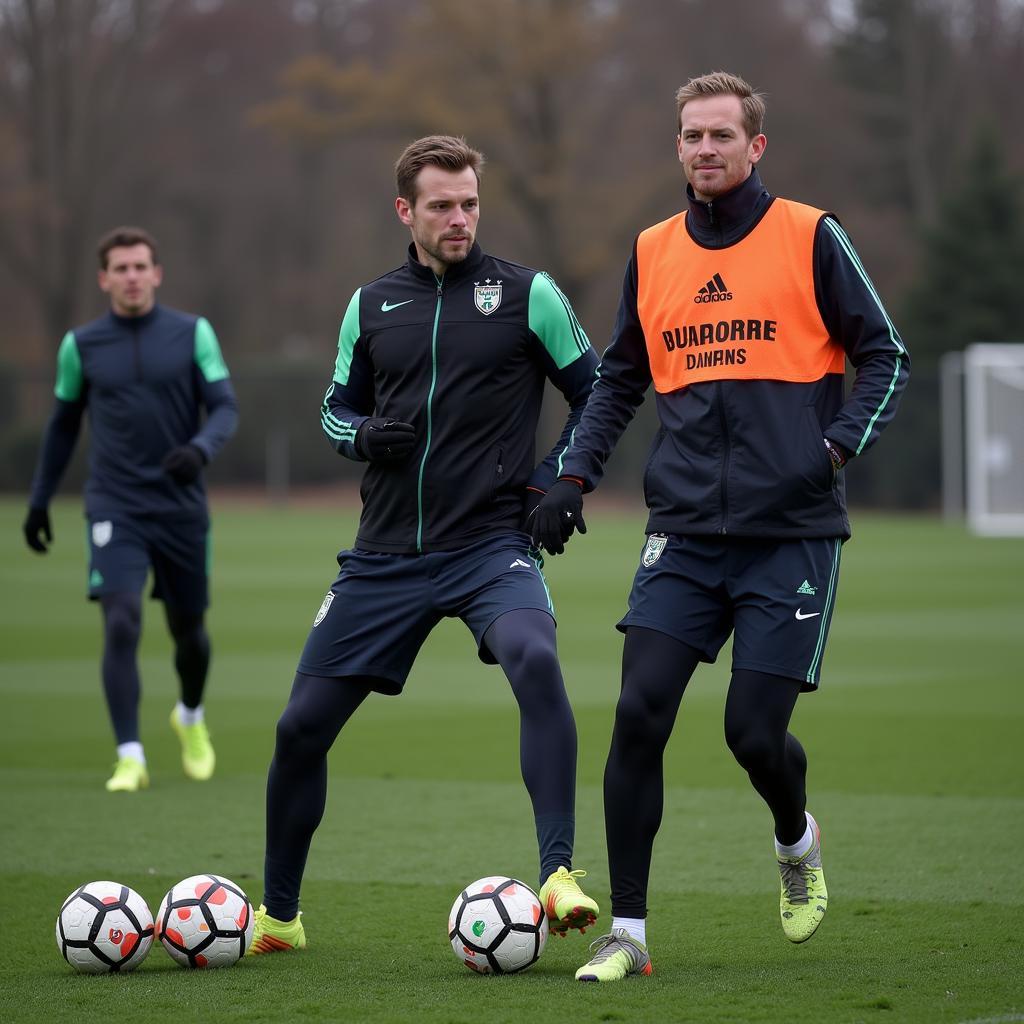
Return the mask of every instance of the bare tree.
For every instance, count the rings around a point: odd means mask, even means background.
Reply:
[[[31,295],[43,327],[55,346],[77,306],[95,226],[92,219],[98,184],[116,162],[116,146],[130,131],[135,110],[126,83],[141,62],[159,24],[165,3],[152,0],[5,0],[0,7],[0,128],[11,142],[2,170],[5,180],[0,205],[0,261]]]

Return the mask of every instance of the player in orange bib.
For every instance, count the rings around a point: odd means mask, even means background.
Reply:
[[[732,673],[725,709],[726,742],[773,815],[783,931],[793,943],[811,938],[828,908],[818,824],[806,811],[806,756],[788,726],[799,693],[816,689],[836,595],[841,545],[850,535],[842,468],[872,445],[894,414],[910,372],[907,353],[848,237],[833,214],[769,195],[756,169],[766,147],[763,98],[738,76],[717,72],[693,79],[677,92],[677,153],[688,183],[686,210],[639,233],[627,269],[612,339],[557,482],[549,489],[536,514],[533,539],[554,555],[583,524],[582,495],[598,485],[606,460],[653,382],[660,424],[643,480],[650,516],[626,615],[617,627],[625,633],[622,681],[604,787],[613,923],[576,977],[601,983],[652,972],[645,931],[650,854],[663,812],[663,755],[685,688],[699,662],[713,662],[730,634],[734,635]],[[849,395],[843,385],[847,359],[856,371]]]

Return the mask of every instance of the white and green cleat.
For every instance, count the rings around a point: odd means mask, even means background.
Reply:
[[[778,857],[778,862],[781,878],[780,912],[783,929],[787,938],[794,943],[800,943],[809,939],[817,929],[826,913],[828,897],[821,861],[821,832],[815,820],[808,814],[808,819],[812,829],[813,841],[810,850],[801,858]]]
[[[570,929],[579,929],[581,933],[594,924],[599,913],[598,903],[582,891],[576,879],[586,876],[586,872],[582,870],[571,871],[563,866],[551,874],[540,889],[539,898],[547,916],[550,932],[564,937]]]
[[[118,759],[113,775],[105,784],[106,790],[110,792],[136,792],[149,786],[148,772],[144,763],[132,757],[123,756]]]
[[[188,778],[199,781],[207,781],[213,776],[216,758],[205,722],[199,722],[193,725],[182,725],[176,708],[171,711],[170,724],[181,742],[183,771]]]
[[[254,928],[253,937],[246,955],[251,956],[277,952],[285,952],[304,949],[306,945],[304,928],[301,922],[301,912],[292,920],[288,922],[279,921],[268,914],[265,906],[261,904],[254,916]]]
[[[629,975],[649,976],[654,972],[650,957],[645,946],[635,939],[623,928],[619,928],[591,943],[592,958],[575,973],[576,980],[584,982],[610,982],[622,980]]]

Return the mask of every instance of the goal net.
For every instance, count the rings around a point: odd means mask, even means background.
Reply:
[[[986,344],[968,345],[963,354],[964,406],[964,438],[967,525],[978,534],[996,536],[1024,536],[1024,344]]]

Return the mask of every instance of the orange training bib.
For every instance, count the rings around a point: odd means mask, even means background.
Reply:
[[[766,379],[799,382],[816,381],[828,373],[844,373],[845,353],[824,327],[815,297],[813,255],[815,231],[824,211],[776,198],[755,228],[735,245],[722,249],[705,249],[692,240],[685,228],[685,212],[642,231],[637,241],[638,313],[644,331],[655,390],[666,394],[697,382],[724,379]]]

